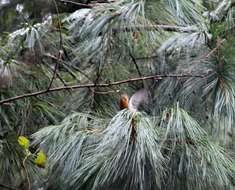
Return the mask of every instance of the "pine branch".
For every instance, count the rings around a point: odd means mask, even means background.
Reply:
[[[218,21],[222,20],[227,13],[227,12],[233,4],[233,3],[235,3],[230,0],[222,0],[218,5],[216,9],[211,12],[207,13],[209,12],[203,13],[207,16],[214,21]]]
[[[83,88],[102,87],[108,87],[118,85],[135,82],[137,81],[144,80],[151,80],[149,79],[161,80],[164,78],[204,78],[207,76],[205,75],[199,75],[181,74],[172,74],[166,75],[168,74],[164,74],[162,75],[155,75],[142,77],[134,78],[123,80],[113,82],[96,84],[95,83],[85,84],[81,84],[69,86],[62,86],[43,90],[31,93],[28,93],[13,97],[5,99],[0,101],[0,105],[3,105],[7,103],[22,99],[26,98],[33,97],[44,94],[54,92],[71,89],[71,90]]]

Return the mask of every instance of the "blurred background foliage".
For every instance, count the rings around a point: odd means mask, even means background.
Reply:
[[[0,189],[64,190],[88,189],[103,190],[109,189],[138,190],[173,189],[185,190],[202,189],[235,189],[235,164],[234,158],[235,148],[234,122],[235,118],[235,62],[234,57],[235,43],[234,32],[235,2],[231,0],[215,1],[211,0],[85,0],[0,0],[0,7],[0,123]],[[119,110],[118,100],[121,94],[126,93],[130,96],[143,87],[149,90],[151,98],[147,108],[133,113],[129,110]],[[143,80],[99,88],[99,84],[153,75],[164,75],[147,80]],[[47,155],[46,168],[40,168],[34,163],[35,155],[42,150]],[[28,151],[19,146],[17,138],[22,135],[26,136],[31,143]],[[1,103],[4,99],[45,90],[42,94]],[[66,87],[80,84],[94,84],[96,86],[76,89]],[[50,88],[65,87],[62,91],[50,92]],[[133,124],[136,128],[136,141],[132,140]],[[170,77],[170,75],[179,75],[179,77]],[[180,75],[189,75],[181,78]]]

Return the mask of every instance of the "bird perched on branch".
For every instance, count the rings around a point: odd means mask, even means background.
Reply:
[[[132,95],[130,99],[129,98],[127,94],[122,94],[120,98],[119,103],[120,110],[124,109],[128,109],[133,112],[136,112],[140,106],[140,105],[144,104],[148,104],[149,102],[149,93],[146,89],[142,89],[140,90],[139,90]]]
[[[120,110],[127,109],[128,109],[132,112],[135,113],[142,104],[148,104],[149,102],[149,93],[146,89],[142,89],[140,90],[139,90],[132,95],[130,99],[129,98],[127,94],[122,94],[120,98],[119,103]],[[136,142],[136,135],[137,137],[136,127],[137,121],[135,115],[134,115],[131,121],[131,138],[134,143]]]

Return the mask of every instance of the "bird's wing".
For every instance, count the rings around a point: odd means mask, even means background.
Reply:
[[[129,103],[129,110],[135,112],[137,111],[139,106],[141,105],[139,104],[148,104],[149,100],[149,93],[146,89],[143,89],[139,90],[131,96]]]

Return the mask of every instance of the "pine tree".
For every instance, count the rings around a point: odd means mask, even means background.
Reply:
[[[32,17],[25,18],[23,27],[7,34],[1,34],[0,64],[1,68],[0,85],[0,116],[0,187],[7,189],[20,189],[94,190],[138,190],[183,189],[187,190],[234,189],[235,172],[234,149],[235,94],[234,23],[234,1],[224,0],[220,2],[199,0],[110,0],[102,2],[62,1],[50,0],[54,15],[49,15],[38,23],[33,22]],[[120,110],[118,103],[120,97],[134,94],[144,88],[148,93],[148,102],[136,110],[126,108]],[[73,4],[79,5],[81,9],[69,13],[60,9],[61,1],[69,7]],[[28,13],[24,11],[18,14],[24,17]]]

